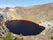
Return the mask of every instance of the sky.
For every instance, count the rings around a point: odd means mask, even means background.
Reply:
[[[0,0],[0,8],[5,7],[11,7],[20,6],[24,7],[28,6],[39,5],[43,4],[52,3],[53,1],[53,0]]]

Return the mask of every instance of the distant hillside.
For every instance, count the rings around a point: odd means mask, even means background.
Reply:
[[[15,8],[9,8],[8,7],[4,9],[5,11],[3,13],[5,12],[6,15],[8,19],[10,18],[10,21],[12,19],[13,20],[13,19],[16,20],[17,19],[17,20],[29,20],[37,23],[41,23],[41,21],[50,21],[53,20],[53,3],[45,4],[44,5],[32,6],[31,7],[15,7]],[[3,9],[2,10],[3,10]]]

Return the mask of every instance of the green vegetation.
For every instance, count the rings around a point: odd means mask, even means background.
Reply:
[[[7,36],[4,37],[4,40],[14,40],[16,38],[11,34],[13,33],[9,33],[5,35]]]
[[[23,40],[23,38],[21,34],[17,37],[13,35],[13,34],[9,32],[9,33],[4,36],[6,37],[3,37],[3,40]]]

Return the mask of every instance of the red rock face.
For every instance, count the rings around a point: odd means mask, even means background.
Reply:
[[[41,26],[40,26],[37,24],[30,21],[24,20],[13,20],[9,21],[6,21],[7,28],[11,31],[9,32],[12,32],[16,34],[20,34],[21,33],[23,35],[36,35],[43,31],[45,28]]]

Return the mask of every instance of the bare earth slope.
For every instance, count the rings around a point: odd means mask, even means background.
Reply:
[[[49,21],[53,20],[53,3],[49,3],[49,4],[40,5],[36,6],[26,7],[20,7],[10,8],[8,9],[9,13],[10,16],[14,18],[12,19],[16,19],[21,20],[19,19],[24,20],[29,20],[34,22],[39,23],[43,21]]]

